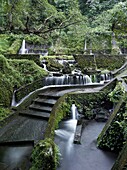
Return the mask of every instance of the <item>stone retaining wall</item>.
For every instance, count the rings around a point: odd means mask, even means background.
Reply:
[[[82,70],[90,68],[94,69],[98,68],[97,69],[103,68],[101,69],[104,69],[112,70],[120,68],[125,62],[126,58],[125,60],[126,55],[104,55],[102,54],[98,55],[100,54],[92,55],[82,55],[78,54],[80,55],[74,55],[74,57],[77,62],[79,66]]]
[[[22,54],[24,55],[18,54],[5,54],[4,56],[8,59],[24,59],[33,60],[36,64],[40,65],[40,55],[38,54]]]

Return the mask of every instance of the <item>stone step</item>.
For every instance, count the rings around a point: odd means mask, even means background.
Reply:
[[[18,115],[32,117],[39,118],[47,120],[49,119],[50,115],[48,112],[37,111],[31,110],[24,110],[18,113],[20,114]]]
[[[30,110],[41,111],[45,112],[50,113],[52,109],[52,107],[48,106],[43,106],[36,104],[31,104],[29,107]]]
[[[40,98],[52,99],[56,99],[56,100],[60,98],[58,97],[62,97],[54,94],[47,94],[41,93],[38,95]]]
[[[42,105],[51,105],[51,106],[55,104],[57,100],[53,99],[47,99],[37,98],[32,102]]]

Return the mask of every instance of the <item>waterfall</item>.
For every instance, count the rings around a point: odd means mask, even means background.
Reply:
[[[111,74],[109,73],[103,73],[105,74],[101,74],[101,80],[105,82],[107,82],[111,80]]]
[[[21,54],[25,54],[29,52],[28,51],[25,47],[25,39],[23,39],[21,48],[19,53]]]
[[[87,49],[87,43],[85,39],[84,51],[88,50]]]
[[[57,77],[59,76],[49,76],[45,78],[45,83],[46,87],[48,85],[80,85],[91,84],[92,82],[91,78],[87,75],[65,75],[61,76]]]
[[[85,85],[86,84],[92,83],[91,77],[90,77],[87,75],[84,76],[85,81]]]
[[[72,104],[71,110],[72,114],[72,118],[69,120],[64,121],[60,122],[60,128],[56,130],[55,131],[56,137],[58,140],[62,140],[66,141],[66,144],[64,149],[65,153],[67,159],[69,159],[71,153],[72,153],[74,145],[73,143],[74,137],[75,132],[77,124],[76,114],[77,112],[75,104]]]
[[[72,115],[72,119],[75,120],[77,119],[77,109],[76,111],[77,107],[74,105],[76,104],[72,104],[71,109]]]
[[[17,90],[14,90],[12,98],[11,106],[16,106],[17,104],[15,95],[16,91]]]
[[[44,70],[47,71],[48,71],[46,66],[47,65],[43,63]]]

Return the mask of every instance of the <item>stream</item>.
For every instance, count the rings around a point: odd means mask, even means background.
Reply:
[[[73,122],[77,120],[72,120],[63,121],[60,123],[59,128],[56,132],[55,138],[55,142],[59,147],[61,155],[60,164],[57,169],[58,170],[110,170],[114,163],[117,157],[117,155],[113,153],[106,151],[101,150],[96,147],[96,140],[98,136],[102,130],[105,124],[104,122],[97,122],[93,120],[89,122],[87,126],[83,129],[82,134],[81,141],[81,145],[79,144],[73,144],[74,133],[76,125],[77,124]]]

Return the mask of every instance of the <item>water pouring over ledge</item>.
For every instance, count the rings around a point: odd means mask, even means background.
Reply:
[[[70,120],[62,121],[60,124],[60,128],[55,131],[56,137],[55,139],[58,140],[56,141],[62,144],[63,141],[66,141],[66,145],[64,149],[64,153],[66,154],[61,156],[65,156],[67,160],[68,159],[69,159],[73,146],[73,144],[74,136],[77,124],[77,106],[76,108],[75,104],[72,104],[71,108],[72,118]],[[62,149],[60,152],[63,153]]]
[[[72,104],[71,108],[72,118],[74,120],[78,119],[77,118],[77,106],[76,108],[75,104]]]
[[[25,39],[23,39],[21,49],[20,48],[19,54],[24,54],[28,53],[28,49],[25,48]]]
[[[85,86],[85,88],[88,84],[88,86],[90,85],[101,86],[105,84],[103,83],[110,81],[112,78],[110,74],[101,74],[101,81],[99,82],[92,82],[92,76],[84,75],[72,75],[66,74],[62,75],[61,76],[59,72],[59,76],[53,75],[55,74],[51,72],[48,76],[42,79],[42,87],[43,89],[49,87],[68,87]],[[11,106],[18,106],[22,101],[28,97],[37,90],[38,90],[37,88],[34,92],[34,90],[29,93],[28,95],[24,96],[21,100],[17,102],[16,99],[16,94],[18,90],[15,90],[13,93],[12,99]],[[97,80],[97,78],[94,78],[94,80]]]

